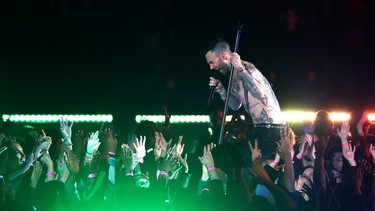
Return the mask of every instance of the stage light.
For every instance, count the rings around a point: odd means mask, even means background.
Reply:
[[[170,119],[170,123],[208,123],[209,121],[209,116],[207,115],[172,115]],[[165,116],[163,115],[136,115],[136,117],[135,119],[137,123],[140,123],[142,121],[151,121],[157,123],[164,123],[165,119]]]
[[[309,111],[285,111],[284,113],[283,111],[284,118],[289,122],[295,122],[314,121],[315,119],[315,112]],[[347,121],[350,119],[350,115],[349,113],[341,112],[330,112],[330,119],[335,122],[338,122]]]
[[[350,120],[350,116],[351,117],[349,113],[339,112],[331,112],[330,115],[330,119],[335,122],[342,122]]]
[[[375,121],[375,113],[371,113],[370,114],[369,113],[367,117],[369,121]]]
[[[172,115],[170,119],[170,123],[176,123],[174,124],[183,123],[209,123],[209,116],[207,115]],[[165,119],[165,116],[163,115],[136,115],[135,119],[137,123],[140,123],[142,121],[146,121],[144,120],[151,121],[157,123],[164,123]],[[228,115],[227,114],[226,119],[227,122],[231,120],[232,119],[232,115]],[[242,114],[240,118],[245,119],[245,118]]]
[[[287,122],[292,123],[302,123],[305,121],[314,121],[316,112],[310,111],[284,111],[283,114]],[[170,121],[172,123],[209,123],[209,115],[172,115]],[[164,123],[165,119],[165,115],[136,115],[135,121],[139,123],[144,120],[152,121],[156,123]],[[348,121],[350,118],[350,113],[344,112],[330,112],[330,116],[331,120],[335,122],[339,122]],[[368,117],[370,121],[375,121],[375,114],[369,114]],[[226,122],[231,121],[232,117],[231,115],[226,115]],[[241,117],[243,119],[245,118],[242,114]]]
[[[72,114],[69,115],[65,114],[47,114],[49,115],[43,114],[38,115],[30,114],[4,114],[3,116],[2,114],[3,121],[19,122],[38,123],[48,123],[57,122],[59,121],[61,117],[68,120],[68,121],[79,122],[89,122],[93,123],[98,122],[96,123],[103,122],[112,122],[113,118],[112,115],[108,114],[87,115],[81,114],[82,115]]]
[[[310,121],[314,121],[315,117],[315,112],[307,111],[285,111],[284,113],[283,111],[284,118],[285,118],[287,122],[299,122]]]

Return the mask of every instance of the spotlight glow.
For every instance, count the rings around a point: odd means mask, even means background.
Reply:
[[[210,120],[208,115],[172,115],[170,119],[170,123],[174,123],[176,124],[183,123],[209,123]],[[140,123],[142,121],[151,121],[157,123],[164,123],[165,119],[165,116],[163,115],[136,115],[135,119],[137,123]],[[232,119],[232,115],[228,115],[227,114],[226,119],[227,122],[231,120]],[[242,114],[240,118],[245,119],[245,118]]]
[[[302,123],[305,121],[314,121],[316,112],[312,111],[286,111],[282,113],[287,122]],[[172,123],[209,123],[209,115],[172,115],[170,121]],[[144,120],[152,121],[156,123],[162,123],[166,120],[164,115],[136,115],[135,119],[137,123],[139,123]],[[331,120],[335,122],[339,122],[348,121],[350,118],[350,113],[346,112],[330,112],[330,116]],[[370,121],[375,121],[375,113],[373,114],[369,114],[368,117]],[[231,121],[232,117],[231,115],[226,115],[226,122]],[[242,114],[241,117],[242,119],[246,119]]]
[[[375,121],[375,114],[374,113],[370,113],[370,115],[369,113],[367,117],[369,121]]]
[[[336,121],[341,122],[348,121],[350,118],[351,117],[349,113],[337,112],[333,112],[331,113],[330,114],[330,118],[332,121]]]
[[[68,120],[68,121],[81,122],[88,122],[92,123],[97,122],[112,122],[113,118],[112,115],[108,114],[86,115],[81,114],[81,115],[74,114],[76,115],[58,114],[47,114],[49,115],[43,114],[39,115],[29,114],[4,114],[3,116],[2,114],[3,121],[19,122],[38,123],[48,123],[57,122],[59,121],[61,117]]]

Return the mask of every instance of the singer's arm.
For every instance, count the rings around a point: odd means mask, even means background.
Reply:
[[[220,80],[210,77],[209,87],[210,86],[214,86],[215,87],[215,91],[219,93],[222,99],[225,101],[227,93]],[[229,100],[228,105],[232,110],[237,110],[241,107],[242,103],[238,97],[238,95],[235,95],[232,91],[229,96]]]

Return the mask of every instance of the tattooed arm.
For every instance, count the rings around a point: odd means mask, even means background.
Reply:
[[[252,64],[248,62],[242,61],[243,70],[238,72],[238,82],[242,88],[240,97],[243,104],[244,108],[252,117],[254,124],[267,123],[271,123],[278,124],[284,122],[280,109],[279,104],[270,84],[267,80],[257,68]]]
[[[250,93],[253,97],[261,102],[265,106],[269,106],[269,93],[271,90],[269,83],[255,66],[250,63],[245,62],[247,63],[244,63],[245,70],[241,72],[238,73],[238,79],[242,81],[243,86],[246,91],[250,92]]]

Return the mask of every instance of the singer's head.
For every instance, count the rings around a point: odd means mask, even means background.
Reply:
[[[224,75],[228,73],[230,69],[231,65],[231,52],[229,44],[224,40],[220,38],[216,38],[208,44],[208,45],[205,52],[205,56],[206,60],[209,65],[211,70],[217,70],[222,74]]]

